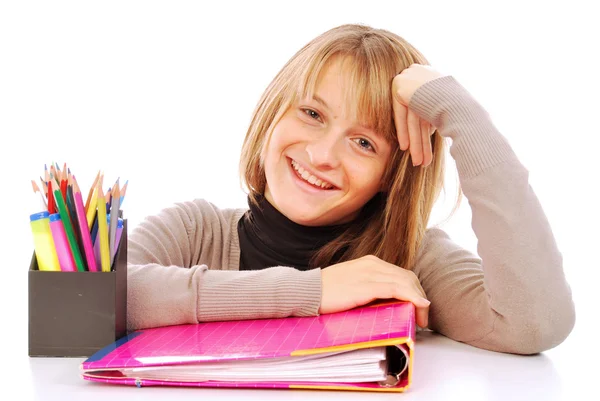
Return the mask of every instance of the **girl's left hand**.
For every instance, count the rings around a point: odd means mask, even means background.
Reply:
[[[421,86],[430,81],[445,76],[428,65],[413,64],[395,76],[392,82],[393,104],[394,117],[400,149],[405,150],[410,149],[411,158],[414,166],[422,164],[424,167],[429,165],[433,160],[431,140],[430,139],[436,128],[432,126],[429,122],[418,117],[408,106],[413,95]]]

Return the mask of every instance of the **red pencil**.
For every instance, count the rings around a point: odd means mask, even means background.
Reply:
[[[64,199],[66,199],[67,186],[68,184],[66,179],[61,179],[60,184],[60,189]]]
[[[57,212],[55,205],[54,196],[54,194],[52,188],[52,181],[48,181],[48,210],[49,214],[53,214]]]

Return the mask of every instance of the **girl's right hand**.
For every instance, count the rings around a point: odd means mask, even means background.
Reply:
[[[430,302],[426,299],[426,295],[417,278],[413,272],[386,262],[373,255],[368,255],[357,259],[332,265],[321,270],[322,278],[322,299],[319,313],[324,314],[344,311],[367,304],[377,299],[396,299],[413,303],[416,308],[416,321],[417,325],[424,328],[428,323],[428,313]]]

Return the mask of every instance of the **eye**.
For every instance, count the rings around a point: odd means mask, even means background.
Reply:
[[[314,110],[306,108],[301,110],[312,119],[319,121],[322,121],[321,117],[318,112],[314,111]]]
[[[361,149],[368,152],[375,152],[375,150],[371,143],[366,139],[362,138],[358,138],[354,140]]]

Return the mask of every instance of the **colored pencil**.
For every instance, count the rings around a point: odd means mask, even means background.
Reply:
[[[96,216],[97,210],[97,202],[98,192],[97,185],[96,183],[96,188],[94,188],[90,203],[88,208],[86,214],[88,225],[90,227],[92,227]]]
[[[55,165],[51,165],[49,171],[49,183],[52,179],[52,177],[56,176],[56,170],[54,166]]]
[[[118,250],[120,242],[121,236],[122,238],[123,224],[123,219],[119,218],[118,221],[116,233],[115,245],[115,249],[113,251],[111,255],[111,266],[111,270],[114,266],[114,259]]]
[[[79,224],[79,231],[81,235],[84,250],[87,263],[88,271],[97,272],[98,270],[95,259],[91,238],[84,207],[81,191],[76,180],[76,178],[73,174],[72,178],[73,184],[73,193],[77,216],[77,220]]]
[[[86,215],[91,201],[92,195],[96,187],[98,180],[100,176],[100,172],[99,170],[88,193],[88,195],[85,203],[85,207]],[[93,202],[92,205],[95,205],[95,202]],[[88,220],[88,225],[90,225],[89,221]]]
[[[102,188],[102,178],[98,184],[97,210],[98,214],[97,218],[98,222],[98,228],[97,241],[100,241],[100,250],[101,270],[104,272],[110,272],[110,255],[108,237],[108,232],[106,210],[106,202]]]
[[[47,192],[48,188],[47,189],[47,184],[41,176],[38,178],[40,178],[41,188],[39,189],[43,190],[44,196],[48,197],[47,196]]]
[[[67,181],[64,177],[64,174],[61,174],[60,187],[60,189],[64,199],[66,199],[67,193],[66,195],[67,189]]]
[[[43,193],[42,193],[34,180],[31,180],[34,193],[39,193],[38,198],[40,202],[40,206],[41,208],[40,212],[49,210],[48,209],[46,201],[46,200]]]
[[[94,244],[96,241],[98,230],[98,222],[97,215],[98,217],[97,213],[94,219],[93,224],[91,231],[91,235],[92,241]]]
[[[124,185],[122,189],[121,188],[120,201],[120,207],[122,206],[126,192],[128,184],[128,180],[127,180]]]
[[[110,213],[110,208],[112,197],[112,188],[109,188],[105,195],[106,205],[106,212],[107,214]]]
[[[48,181],[48,210],[49,214],[52,214],[57,213],[54,197],[52,185],[52,181]]]
[[[70,220],[64,199],[61,192],[60,187],[57,182],[55,178],[52,178],[52,185],[54,189],[54,194],[57,205],[65,230],[71,251],[78,271],[85,271],[82,257],[76,242],[74,232]]]
[[[77,214],[73,194],[73,189],[71,185],[67,185],[66,195],[65,199],[71,225],[72,225],[75,238],[77,245],[81,253],[83,250],[83,246],[81,236],[79,232],[77,220]],[[84,265],[84,267],[87,271],[87,265],[85,259],[82,258]]]
[[[119,213],[119,201],[120,197],[119,184],[118,178],[117,181],[113,187],[112,196],[113,200],[111,203],[110,213],[109,236],[109,247],[110,255],[112,255],[115,249],[116,231],[118,223]],[[112,257],[111,259],[111,267],[112,265]]]
[[[46,163],[44,166],[44,178],[43,180],[46,186],[45,191],[46,189],[46,195],[48,198],[48,190],[49,178],[49,174],[48,169]]]

